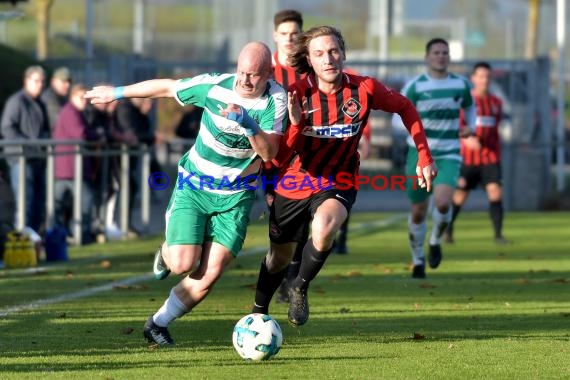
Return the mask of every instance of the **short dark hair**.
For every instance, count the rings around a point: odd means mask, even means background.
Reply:
[[[317,26],[319,27],[314,27],[309,30],[298,35],[294,40],[293,50],[288,59],[289,66],[294,67],[298,73],[302,74],[305,73],[309,73],[313,70],[308,63],[309,51],[309,44],[314,39],[321,36],[333,36],[337,39],[339,47],[344,59],[346,58],[345,41],[340,31],[332,26]]]
[[[492,71],[492,68],[489,62],[485,61],[481,61],[476,63],[475,63],[472,70],[472,75],[477,69],[482,68],[491,71]]]
[[[34,74],[38,73],[43,77],[45,78],[46,74],[45,75],[45,70],[39,65],[34,65],[26,68],[26,69],[24,72],[24,79],[26,79],[33,75]]]
[[[449,49],[449,43],[445,39],[438,37],[430,39],[426,44],[425,49],[426,54],[428,54],[431,48],[434,44],[438,44],[440,43],[446,45]]]
[[[294,22],[298,24],[299,27],[302,31],[303,25],[303,21],[302,14],[296,10],[288,9],[289,10],[284,10],[277,12],[274,16],[274,29],[277,29],[279,25],[285,22]]]

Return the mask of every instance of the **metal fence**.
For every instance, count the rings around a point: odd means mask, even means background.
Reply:
[[[52,226],[55,219],[55,201],[54,196],[55,174],[54,158],[57,154],[54,149],[55,146],[73,146],[73,152],[63,154],[72,154],[74,158],[74,168],[73,214],[71,222],[71,231],[73,239],[76,244],[82,244],[82,230],[83,222],[82,207],[83,163],[84,157],[102,157],[106,163],[112,157],[120,159],[119,184],[119,226],[122,233],[126,236],[129,226],[129,215],[128,198],[130,193],[129,174],[134,168],[130,168],[130,157],[136,157],[140,162],[138,175],[140,179],[140,196],[141,224],[144,230],[149,225],[150,217],[150,187],[145,185],[150,174],[151,149],[143,144],[134,148],[123,144],[115,146],[108,146],[96,152],[90,149],[90,144],[84,141],[36,139],[38,140],[18,140],[6,141],[0,140],[0,148],[13,147],[40,147],[42,152],[35,155],[21,153],[1,153],[0,158],[17,158],[19,165],[19,181],[15,195],[17,213],[15,219],[15,226],[19,231],[26,226],[26,197],[34,196],[34,194],[27,194],[25,183],[26,175],[26,160],[33,158],[45,159],[46,165],[46,212],[45,223],[46,227]],[[102,181],[108,181],[108,165],[102,165]],[[107,188],[106,184],[102,184],[102,189]]]

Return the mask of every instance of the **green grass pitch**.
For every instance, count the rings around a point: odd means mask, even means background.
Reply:
[[[310,289],[311,316],[306,326],[295,328],[287,324],[287,305],[273,303],[270,310],[283,329],[284,341],[280,354],[268,362],[246,363],[234,351],[231,341],[232,326],[251,309],[261,254],[250,254],[235,261],[207,299],[192,312],[172,324],[170,330],[178,345],[172,349],[151,349],[142,338],[142,327],[145,321],[161,304],[176,280],[173,276],[161,282],[139,276],[149,274],[154,250],[161,237],[133,242],[118,242],[72,249],[70,262],[47,266],[45,271],[0,270],[0,379],[161,379],[176,378],[205,379],[440,379],[507,379],[570,378],[570,213],[509,213],[505,222],[505,235],[515,242],[509,246],[496,246],[492,241],[490,222],[486,213],[463,213],[456,226],[456,244],[444,246],[444,260],[437,270],[428,270],[426,281],[410,279],[405,214],[354,214],[352,220],[348,255],[332,255]],[[247,249],[267,245],[266,228],[261,222],[251,226],[246,243]],[[114,282],[133,278],[137,280],[119,283]],[[89,296],[91,289],[101,290]]]

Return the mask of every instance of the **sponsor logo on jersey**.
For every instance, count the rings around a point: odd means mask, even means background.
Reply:
[[[303,135],[320,138],[342,138],[355,136],[359,131],[362,123],[360,120],[359,122],[350,124],[340,124],[329,126],[306,126],[303,130]]]

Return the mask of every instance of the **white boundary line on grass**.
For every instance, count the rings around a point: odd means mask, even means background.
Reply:
[[[46,305],[74,300],[91,296],[95,294],[112,290],[118,286],[133,285],[149,280],[153,278],[153,273],[137,276],[86,289],[53,297],[38,300],[23,304],[0,309],[0,319],[19,312],[36,309]],[[365,231],[380,228],[385,228],[397,223],[404,219],[407,215],[398,214],[386,219],[373,222],[366,222],[360,223],[355,227],[350,229],[349,232]],[[267,247],[257,246],[243,251],[238,257],[244,257],[263,253],[267,251]]]

